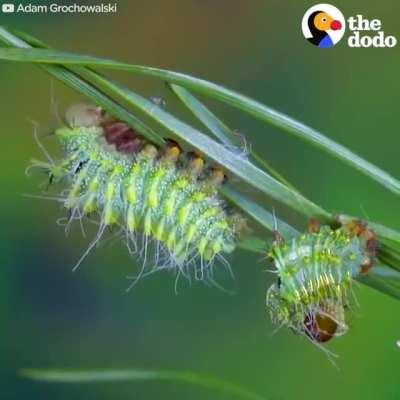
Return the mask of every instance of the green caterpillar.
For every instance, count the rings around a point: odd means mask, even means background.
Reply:
[[[54,131],[64,150],[64,157],[60,161],[35,164],[47,171],[51,183],[61,182],[69,186],[61,200],[70,214],[70,219],[80,219],[89,215],[98,215],[99,232],[86,253],[100,240],[106,227],[119,227],[127,238],[129,244],[136,244],[140,238],[144,247],[141,252],[145,262],[152,270],[171,269],[188,276],[192,271],[197,279],[211,278],[213,260],[218,259],[225,263],[224,255],[234,251],[244,221],[238,214],[226,211],[226,206],[218,194],[218,187],[225,178],[221,169],[204,170],[204,159],[192,153],[183,154],[177,143],[170,141],[164,150],[160,150],[124,123],[111,119],[97,106],[77,105],[69,109],[66,115],[67,125]],[[147,263],[147,245],[151,242],[155,244],[153,262]]]
[[[306,334],[314,343],[323,343],[336,336],[344,334],[347,330],[347,325],[345,319],[345,308],[351,304],[352,288],[354,278],[363,273],[367,273],[372,266],[377,243],[375,235],[360,221],[351,221],[334,230],[328,226],[315,225],[314,221],[310,232],[293,238],[290,242],[286,242],[278,235],[269,252],[269,256],[272,260],[278,276],[278,283],[272,284],[267,293],[267,304],[273,322],[282,326],[286,326],[299,333]]]

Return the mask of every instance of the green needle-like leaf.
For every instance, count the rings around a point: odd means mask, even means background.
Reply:
[[[233,148],[237,148],[238,153],[242,151],[241,146],[243,145],[233,131],[213,113],[201,102],[197,99],[188,91],[184,88],[171,83],[170,87],[177,96],[188,108],[219,140],[222,143]],[[260,156],[251,148],[248,153],[257,161],[257,163],[261,166],[273,177],[294,191],[295,189],[285,178],[272,167]]]
[[[239,207],[246,211],[246,213],[268,230],[271,232],[278,231],[284,238],[288,239],[298,234],[298,231],[283,221],[279,220],[271,213],[254,202],[248,199],[242,195],[234,189],[228,186],[226,186],[221,189],[222,194],[226,197],[233,203]]]
[[[123,70],[149,76],[180,85],[209,97],[219,100],[248,113],[261,120],[284,130],[316,146],[365,174],[396,194],[400,194],[400,181],[375,165],[365,160],[345,147],[328,138],[316,130],[286,115],[245,96],[211,82],[180,73],[146,66],[134,65],[107,59],[65,52],[61,52],[45,49],[4,49],[0,50],[0,58],[8,60],[38,63],[72,64]],[[0,27],[0,36],[4,37],[10,34],[4,29]]]
[[[61,383],[90,383],[132,381],[169,381],[184,384],[188,384],[202,387],[207,389],[216,391],[238,398],[250,400],[266,400],[265,397],[249,391],[241,387],[208,375],[204,375],[186,371],[154,370],[131,369],[127,370],[67,370],[25,369],[20,371],[20,376],[30,379],[41,381]]]
[[[400,300],[400,273],[384,266],[374,266],[368,275],[362,275],[357,278],[358,281],[376,290],[399,300]]]
[[[315,215],[323,220],[329,220],[331,215],[320,207],[293,190],[288,188],[260,169],[247,160],[230,151],[226,147],[212,139],[208,136],[187,124],[181,121],[149,100],[130,90],[114,83],[102,76],[91,71],[81,71],[84,75],[100,88],[113,96],[117,96],[122,100],[139,110],[167,129],[173,134],[213,160],[244,181],[251,185],[256,189],[287,205],[302,214],[310,217]]]
[[[202,103],[193,96],[184,88],[174,84],[169,85],[172,90],[177,96],[188,108],[216,137],[220,142],[229,146],[235,146],[239,148],[240,144],[238,140],[235,139],[230,128],[226,125],[218,118]]]

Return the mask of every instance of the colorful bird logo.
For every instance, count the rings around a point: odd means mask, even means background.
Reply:
[[[321,11],[315,11],[309,16],[308,21],[308,25],[311,32],[313,36],[307,39],[315,45],[322,48],[326,48],[333,47],[334,43],[329,35],[328,30],[341,30],[342,26],[341,22],[331,17],[328,13]]]
[[[343,36],[345,27],[344,18],[341,12],[336,7],[326,4],[320,4],[312,7],[306,12],[303,18],[302,25],[303,34],[309,42],[318,47],[323,48],[329,48],[334,46],[341,38]]]

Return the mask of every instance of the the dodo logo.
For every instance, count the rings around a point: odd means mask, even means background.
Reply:
[[[317,4],[308,9],[304,15],[302,21],[302,31],[305,38],[314,45],[321,48],[329,48],[335,46],[343,36],[345,31],[345,20],[341,11],[332,5],[328,4]]]

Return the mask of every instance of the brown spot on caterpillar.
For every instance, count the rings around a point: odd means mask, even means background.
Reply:
[[[347,230],[351,236],[357,236],[364,242],[365,246],[365,260],[360,267],[361,273],[366,274],[370,271],[373,266],[373,262],[377,252],[379,245],[378,238],[374,231],[370,228],[366,222],[359,219],[352,219],[344,215],[340,215],[335,218],[342,224],[343,228]]]
[[[368,258],[361,264],[360,269],[360,270],[362,274],[366,274],[370,271],[373,266],[373,261],[369,258]]]
[[[318,219],[314,218],[312,218],[309,220],[308,229],[310,233],[317,233],[319,232],[321,227],[321,223]]]
[[[164,158],[169,161],[176,163],[182,153],[182,150],[178,143],[173,140],[169,139],[166,140],[167,144],[164,154]]]
[[[224,171],[221,167],[213,167],[211,170],[210,179],[210,183],[214,185],[219,186],[226,182],[227,178],[227,177]]]
[[[354,219],[355,220],[350,220],[345,226],[349,233],[354,236],[359,236],[365,231],[366,227],[366,223],[360,220]]]
[[[105,140],[106,138],[107,143],[115,145],[116,150],[122,153],[131,154],[136,153],[140,151],[145,142],[144,138],[133,129],[123,122],[116,121],[112,121],[103,125]]]
[[[203,159],[200,157],[195,156],[189,160],[188,167],[192,176],[197,177],[203,172],[205,163]]]

